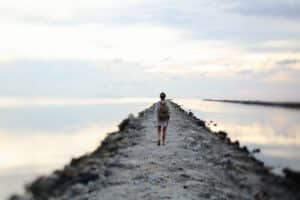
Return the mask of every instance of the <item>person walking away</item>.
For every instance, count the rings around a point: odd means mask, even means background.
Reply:
[[[157,144],[159,147],[161,143],[161,130],[162,132],[162,145],[165,145],[166,135],[168,124],[170,117],[170,113],[169,108],[165,99],[166,98],[166,94],[163,92],[161,92],[160,95],[160,101],[156,103],[155,109],[155,113],[157,121],[156,122],[158,139]]]

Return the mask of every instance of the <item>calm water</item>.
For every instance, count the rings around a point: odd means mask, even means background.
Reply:
[[[273,167],[273,171],[280,174],[282,168],[287,166],[300,171],[300,110],[295,110],[282,108],[235,104],[216,102],[207,102],[195,99],[179,99],[178,102],[184,105],[184,108],[188,110],[190,109],[200,118],[208,122],[211,120],[217,123],[216,127],[212,125],[210,127],[213,131],[225,130],[229,135],[232,140],[239,140],[242,145],[246,145],[251,151],[255,148],[260,148],[262,152],[255,156],[262,160],[268,165]]]
[[[21,192],[23,184],[44,173],[49,173],[54,169],[63,167],[72,157],[81,155],[95,149],[108,132],[117,130],[117,124],[130,113],[136,113],[151,105],[156,99],[147,98],[79,99],[5,99],[1,98],[0,103],[0,200],[4,199],[13,192]],[[247,145],[250,149],[259,148],[263,151],[257,156],[278,171],[281,167],[288,166],[300,170],[300,132],[300,112],[288,109],[274,108],[210,102],[204,102],[198,99],[174,99],[177,103],[184,104],[184,109],[191,109],[198,117],[207,121],[213,120],[219,125],[210,127],[214,130],[225,130],[233,140],[239,140],[242,145]]]
[[[149,106],[156,100],[152,99],[135,98],[107,99],[44,99],[0,99],[0,200],[4,199],[13,192],[21,192],[24,183],[32,180],[39,175],[51,172],[53,169],[62,168],[64,164],[68,163],[72,157],[79,156],[85,153],[93,151],[100,143],[107,133],[117,130],[117,125],[130,113],[135,114]]]

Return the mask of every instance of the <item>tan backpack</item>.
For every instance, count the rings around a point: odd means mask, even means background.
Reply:
[[[167,103],[164,103],[160,102],[159,105],[158,115],[158,119],[161,121],[165,121],[169,120],[170,116],[169,113],[169,109],[167,105]]]

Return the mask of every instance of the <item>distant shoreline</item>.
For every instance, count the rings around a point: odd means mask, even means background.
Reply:
[[[274,107],[280,107],[292,109],[300,109],[300,102],[274,102],[262,101],[254,100],[256,101],[244,100],[235,100],[217,99],[202,99],[205,101],[221,102],[228,103],[234,103],[238,104],[253,105],[265,106]]]

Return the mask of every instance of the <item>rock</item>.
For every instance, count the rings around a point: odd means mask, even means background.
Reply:
[[[246,146],[242,146],[244,147],[240,148],[241,150],[242,151],[248,154],[249,154],[249,151],[247,147]]]
[[[30,198],[17,195],[13,195],[8,199],[11,200],[30,200]]]
[[[66,179],[70,180],[68,179],[73,178],[77,176],[77,172],[76,168],[70,165],[69,165],[65,167],[63,171],[60,171],[59,177],[62,179]]]
[[[26,186],[26,190],[33,194],[34,197],[39,199],[43,199],[47,197],[57,185],[59,182],[59,178],[56,174],[52,174],[52,175],[47,177],[43,176],[37,179],[37,180],[30,184]]]
[[[89,183],[85,186],[90,190],[88,191],[95,191],[101,187],[103,182],[104,180],[105,182],[105,180],[104,176],[100,176],[102,177],[100,178],[96,181],[92,181],[88,182]]]
[[[163,180],[164,182],[164,178],[158,175],[152,175],[154,174],[148,176],[148,181],[153,184],[157,184],[162,182]]]
[[[211,193],[204,192],[203,193],[199,193],[198,196],[198,197],[203,198],[209,199],[211,195],[209,194]]]
[[[190,179],[192,177],[189,175],[184,173],[179,175],[181,176],[179,177],[186,179]]]
[[[219,138],[223,140],[227,137],[227,133],[223,131],[219,131],[218,134]]]
[[[295,184],[297,184],[300,188],[300,172],[295,171],[288,168],[284,168],[283,171],[283,172],[285,175],[285,176],[287,179]]]
[[[140,117],[144,117],[145,115],[145,111],[142,111],[138,113],[139,118]]]
[[[78,183],[70,187],[70,189],[69,189],[67,194],[68,194],[69,197],[74,197],[80,194],[83,194],[88,192],[89,191],[87,187],[82,184]]]
[[[252,154],[260,153],[262,151],[258,148],[256,148],[252,150]]]
[[[107,177],[112,175],[112,171],[107,169],[104,171],[104,176]]]
[[[91,181],[97,180],[99,178],[99,174],[95,171],[82,171],[84,172],[80,172],[78,176],[78,182],[85,184]]]
[[[194,116],[193,112],[189,111],[188,114],[189,116],[193,117]]]
[[[260,191],[254,195],[254,200],[262,200],[266,199],[267,195],[265,192],[261,191]]]
[[[224,155],[225,159],[226,157],[230,157],[231,156],[230,153],[225,153]]]
[[[187,137],[185,138],[188,144],[191,145],[196,145],[197,143],[195,139],[196,138],[191,137]]]
[[[205,122],[205,121],[198,119],[196,119],[196,124],[201,127],[206,127]]]
[[[125,119],[117,126],[119,127],[119,131],[123,131],[127,128],[139,128],[137,127],[138,123],[136,118],[135,118],[133,114],[130,114],[127,119]]]
[[[225,141],[226,144],[232,144],[231,139],[227,137],[226,137],[224,141]]]
[[[236,141],[231,144],[236,148],[239,148],[240,144],[239,141]]]
[[[227,158],[223,158],[222,160],[221,158],[220,164],[226,167],[232,167],[232,163],[231,159]]]
[[[119,131],[124,131],[127,126],[128,126],[130,119],[128,118],[126,119],[125,119],[118,125],[119,129]]]
[[[201,144],[200,143],[201,148],[209,149],[211,144],[210,143],[209,141],[205,140],[203,140]]]
[[[88,157],[88,155],[84,155],[78,158],[72,158],[70,165],[73,166],[77,165],[78,164],[82,161]]]

